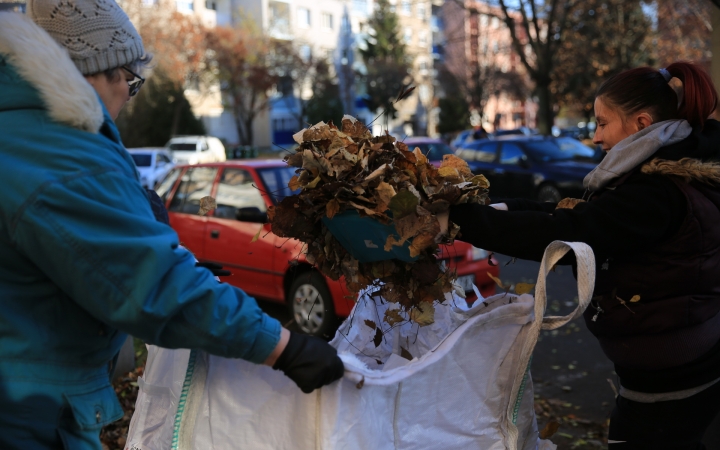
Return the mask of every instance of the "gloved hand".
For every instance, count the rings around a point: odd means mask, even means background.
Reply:
[[[335,349],[322,339],[304,334],[291,332],[287,345],[274,364],[273,369],[282,371],[288,377],[295,382],[304,393],[310,393],[314,390],[337,380],[343,376],[344,366]]]
[[[197,262],[195,267],[203,267],[211,271],[213,275],[217,277],[228,276],[232,274],[230,271],[223,269],[223,266],[215,263],[209,262]]]

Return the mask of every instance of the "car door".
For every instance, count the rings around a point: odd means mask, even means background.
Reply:
[[[526,154],[519,143],[511,142],[502,142],[500,148],[499,164],[502,170],[498,175],[496,184],[497,188],[503,192],[503,197],[516,198],[516,197],[529,198],[534,198],[534,186],[533,173],[530,163]],[[494,194],[492,188],[490,194]]]
[[[283,301],[282,274],[273,272],[273,258],[275,253],[279,251],[274,245],[276,238],[264,224],[266,221],[267,205],[250,170],[236,167],[224,167],[218,179],[215,195],[217,208],[207,220],[203,259],[219,263],[232,272],[231,276],[223,278],[224,281],[239,287],[250,295],[278,301]],[[252,242],[257,234],[259,239]]]
[[[163,180],[166,175],[172,168],[171,160],[168,157],[168,156],[161,152],[155,152],[155,168],[153,180],[149,180],[150,186],[152,188],[161,180]]]
[[[213,183],[219,170],[215,167],[188,167],[181,177],[180,183],[176,189],[168,205],[168,212],[171,226],[178,234],[181,244],[193,252],[198,259],[204,259],[204,240],[206,232],[207,217],[199,215],[200,199],[211,195]]]

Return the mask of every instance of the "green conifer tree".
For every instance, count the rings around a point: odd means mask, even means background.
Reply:
[[[366,72],[363,76],[367,97],[368,108],[372,111],[383,110],[390,116],[394,117],[395,111],[392,104],[408,78],[409,64],[405,44],[398,38],[399,24],[398,16],[394,12],[388,0],[378,0],[372,16],[368,22],[371,31],[365,42],[365,47],[359,50],[366,67]]]

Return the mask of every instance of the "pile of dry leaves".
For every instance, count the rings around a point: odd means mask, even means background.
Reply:
[[[289,165],[298,168],[297,175],[290,180],[289,187],[294,190],[301,189],[299,194],[286,197],[268,213],[273,232],[279,236],[298,239],[307,245],[307,259],[329,278],[336,280],[343,276],[353,299],[359,290],[371,285],[380,286],[380,293],[387,301],[399,303],[409,318],[421,324],[433,323],[434,302],[444,300],[446,292],[451,292],[456,274],[440,267],[436,258],[440,225],[436,215],[446,211],[452,203],[486,203],[489,183],[482,175],[474,176],[464,161],[452,155],[446,155],[440,168],[433,167],[419,148],[411,149],[391,136],[373,136],[360,121],[345,115],[339,128],[331,124],[320,123],[297,133],[294,137],[299,146],[295,153],[285,158]],[[362,264],[349,253],[323,223],[323,217],[331,218],[351,210],[384,224],[392,224],[397,234],[386,237],[385,251],[409,243],[409,256],[416,259],[412,262],[390,259]],[[460,229],[451,223],[443,242],[451,242]],[[390,325],[405,318],[385,318]]]

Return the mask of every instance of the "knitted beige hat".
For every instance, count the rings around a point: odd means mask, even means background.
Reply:
[[[83,75],[89,75],[115,68],[131,63],[145,56],[142,39],[124,11],[120,8],[114,0],[27,0],[27,15],[38,25],[44,29],[62,46],[67,49],[72,60]]]

